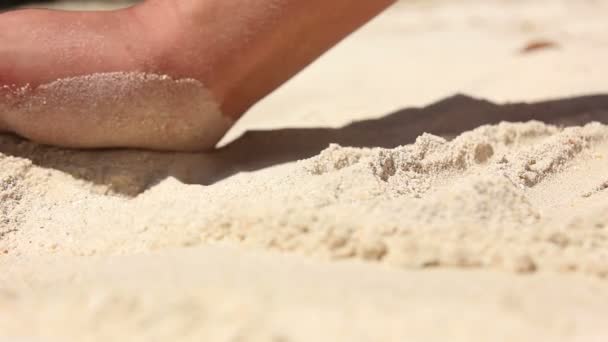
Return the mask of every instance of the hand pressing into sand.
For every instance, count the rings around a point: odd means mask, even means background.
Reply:
[[[9,131],[41,143],[78,148],[126,147],[166,150],[198,150],[212,148],[234,122],[255,103],[275,89],[343,38],[391,4],[393,0],[356,1],[350,0],[258,0],[150,0],[131,8],[108,12],[71,12],[40,10],[22,10],[0,14],[0,130]]]

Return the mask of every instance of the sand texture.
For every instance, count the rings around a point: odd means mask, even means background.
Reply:
[[[38,145],[10,135],[0,135],[0,340],[85,341],[119,340],[238,341],[605,341],[608,337],[608,96],[605,89],[608,76],[608,24],[600,13],[608,11],[607,1],[469,1],[455,2],[401,2],[257,106],[233,128],[213,153],[168,153],[128,150],[81,151]]]
[[[177,150],[184,151],[208,149],[218,142],[234,121],[221,114],[220,109],[205,86],[194,79],[173,79],[166,75],[132,72],[112,72],[65,78],[34,87],[28,85],[20,87],[0,86],[0,111],[7,127],[23,136],[38,142],[65,147],[84,148],[101,145],[109,147],[147,147],[157,150]],[[64,135],[64,131],[79,132],[72,135]]]
[[[185,159],[169,160],[144,152],[89,152],[85,163],[83,153],[66,152],[58,158],[57,151],[9,139],[1,140],[7,154],[2,156],[2,250],[9,255],[33,256],[48,254],[71,256],[121,254],[223,242],[331,258],[354,258],[384,262],[409,267],[443,266],[505,268],[527,273],[539,269],[586,272],[599,276],[608,276],[608,202],[608,175],[605,171],[608,155],[608,127],[598,123],[562,128],[533,121],[525,123],[504,123],[482,126],[450,140],[424,133],[412,144],[389,149],[342,147],[334,143],[315,157],[254,174],[233,176],[220,186],[201,186],[185,184],[170,173]],[[37,165],[50,157],[63,171]],[[80,164],[94,164],[99,173],[88,173]],[[30,158],[17,157],[26,153]]]

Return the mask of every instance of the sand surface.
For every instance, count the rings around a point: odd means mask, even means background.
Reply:
[[[608,96],[606,87],[608,76],[608,1],[466,1],[401,2],[250,111],[227,135],[216,153],[163,153],[127,150],[79,151],[40,146],[12,136],[0,137],[0,341],[166,340],[193,341],[474,341],[605,341],[608,337]]]

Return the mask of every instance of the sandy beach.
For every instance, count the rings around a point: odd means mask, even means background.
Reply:
[[[537,1],[468,0],[460,1],[401,1],[250,110],[226,135],[214,153],[177,153],[125,150],[82,151],[43,146],[9,135],[0,135],[0,341],[95,341],[118,340],[165,341],[603,341],[608,339],[608,43],[608,1],[541,0]]]

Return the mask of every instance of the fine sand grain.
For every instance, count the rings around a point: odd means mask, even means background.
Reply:
[[[10,135],[0,135],[0,339],[55,341],[153,340],[200,341],[603,341],[608,339],[608,100],[606,93],[608,46],[607,1],[550,0],[526,2],[468,0],[460,2],[401,2],[263,102],[236,124],[214,153],[167,153],[127,150],[80,151],[38,145]],[[84,89],[99,89],[97,79],[78,79]],[[160,105],[152,101],[141,104],[153,110]],[[452,95],[463,90],[473,96]]]
[[[1,142],[9,155],[2,154],[2,238],[0,249],[9,255],[32,256],[48,254],[72,256],[122,254],[222,242],[329,258],[353,258],[377,261],[407,267],[435,267],[440,266],[497,268],[523,272],[542,270],[582,272],[601,277],[608,276],[608,230],[604,229],[608,212],[605,169],[608,156],[608,127],[599,123],[563,128],[532,121],[482,126],[448,141],[435,135],[423,134],[412,144],[389,149],[343,147],[333,144],[313,158],[253,174],[236,176],[216,185],[204,187],[184,184],[168,174],[167,169],[184,162],[179,156],[164,165],[151,154],[138,152],[106,153],[101,160],[87,162],[96,164],[97,174],[78,173],[73,152],[53,162],[74,175],[35,164],[58,152],[5,137]],[[12,156],[26,153],[34,160]],[[137,175],[128,173],[140,169]]]
[[[61,79],[34,87],[28,85],[20,87],[0,86],[0,112],[5,120],[5,125],[21,135],[39,142],[68,147],[84,148],[93,146],[120,147],[146,147],[161,150],[195,150],[208,149],[216,144],[232,124],[232,120],[222,115],[218,106],[207,89],[198,81],[191,79],[173,79],[165,75],[130,72],[115,72],[88,75]],[[66,136],[66,131],[79,133]]]

